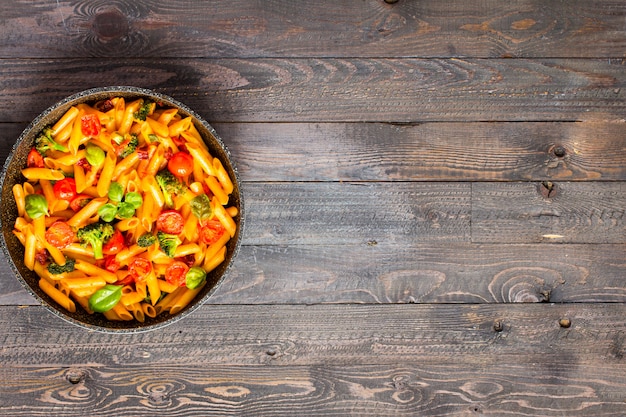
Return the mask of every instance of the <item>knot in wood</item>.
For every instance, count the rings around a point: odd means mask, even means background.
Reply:
[[[541,195],[545,198],[551,198],[555,196],[557,192],[557,188],[556,184],[550,181],[542,181],[539,186],[539,191]]]
[[[153,404],[154,405],[162,405],[169,402],[169,397],[167,393],[165,392],[160,392],[156,391],[158,392],[151,392],[148,397],[149,402]]]
[[[553,149],[553,155],[559,158],[563,158],[566,154],[566,151],[564,147],[560,145],[556,145]]]
[[[72,384],[77,384],[85,380],[85,372],[79,369],[69,369],[66,374],[66,380]]]
[[[500,320],[496,320],[493,325],[493,330],[496,332],[502,332],[504,329],[504,325],[502,321]]]
[[[129,31],[129,23],[127,18],[117,8],[97,13],[93,19],[92,26],[93,31],[98,38],[105,41],[122,38],[128,35]]]

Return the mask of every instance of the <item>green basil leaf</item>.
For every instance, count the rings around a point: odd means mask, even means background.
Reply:
[[[86,148],[86,153],[85,151],[86,158],[90,165],[95,167],[99,166],[103,163],[105,158],[105,154],[103,150],[99,147],[94,145],[88,144]]]
[[[110,222],[114,220],[116,215],[118,211],[118,208],[114,205],[110,203],[108,203],[101,206],[98,210],[98,214],[101,220],[106,222]]]
[[[88,302],[89,306],[93,311],[102,313],[110,310],[120,301],[122,294],[122,290],[123,286],[115,285],[106,285],[106,286],[98,290],[89,298]]]
[[[121,202],[124,195],[124,189],[120,183],[116,182],[111,182],[108,194],[109,199],[113,201],[118,203]]]
[[[31,219],[35,219],[48,214],[48,203],[46,199],[43,195],[39,194],[30,194],[25,197],[25,210],[28,215]]]
[[[205,194],[201,194],[193,198],[190,202],[190,207],[193,215],[200,220],[210,219],[213,215],[213,211],[209,197]]]
[[[118,205],[117,210],[117,217],[121,218],[122,219],[127,219],[133,217],[135,213],[135,207],[131,204],[127,202],[122,202]]]
[[[197,288],[205,282],[206,278],[206,272],[200,267],[194,266],[187,271],[186,278],[186,284],[187,288],[192,289]]]
[[[128,192],[124,198],[124,201],[130,204],[136,209],[140,207],[143,203],[143,199],[140,193],[134,192]]]

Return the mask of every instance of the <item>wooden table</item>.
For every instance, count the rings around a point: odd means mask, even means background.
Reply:
[[[133,85],[168,94],[194,108],[214,126],[232,152],[243,182],[248,220],[242,247],[231,273],[211,300],[193,315],[162,330],[131,336],[109,335],[82,330],[53,317],[23,290],[3,259],[0,264],[0,416],[302,415],[381,416],[626,416],[626,192],[626,3],[622,1],[393,1],[208,1],[95,2],[39,0],[0,4],[1,161],[28,122],[60,98],[94,86]]]

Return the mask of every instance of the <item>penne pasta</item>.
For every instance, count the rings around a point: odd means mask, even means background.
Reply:
[[[134,318],[138,321],[142,323],[145,321],[145,314],[143,308],[141,307],[141,303],[138,303],[127,306],[126,306],[129,312],[131,312]]]
[[[136,304],[141,302],[146,298],[139,293],[135,291],[129,293],[122,295],[121,300],[121,301],[124,305],[128,307],[130,305]]]
[[[116,164],[116,155],[114,151],[108,151],[106,155],[103,167],[97,182],[97,191],[99,196],[102,197],[106,196],[109,190]]]
[[[60,132],[68,126],[70,126],[75,119],[79,112],[78,107],[72,106],[69,110],[65,112],[63,116],[53,125],[52,130],[52,135],[58,140],[56,137]]]
[[[112,175],[112,178],[115,182],[121,175],[126,173],[130,171],[133,167],[135,165],[139,162],[139,154],[136,152],[134,152],[122,160],[116,165]]]
[[[146,279],[146,284],[152,305],[155,305],[158,301],[160,299],[161,293],[160,287],[159,287],[156,276],[152,270],[148,275]]]
[[[98,209],[103,205],[107,203],[107,198],[95,198],[88,203],[79,211],[66,222],[72,227],[77,228],[82,225],[86,224],[88,218],[89,218],[95,214],[97,214]]]
[[[209,258],[205,256],[203,263],[203,269],[207,272],[211,271],[224,261],[226,253],[226,247],[222,247],[213,257]]]
[[[15,184],[12,189],[13,193],[14,199],[16,203],[18,214],[19,217],[23,217],[25,214],[25,194],[23,186],[20,184]]]
[[[27,268],[32,271],[35,267],[35,256],[37,249],[37,239],[36,235],[32,232],[32,228],[28,228],[26,231],[24,263]]]
[[[127,104],[125,107],[124,112],[122,116],[121,122],[117,129],[120,134],[125,134],[130,132],[134,118],[134,113],[138,111],[139,107],[143,104],[143,100],[139,99]]]
[[[215,217],[219,220],[230,235],[231,239],[235,235],[236,231],[236,224],[232,217],[228,213],[225,209],[219,202],[215,196],[212,202],[214,209],[214,213]]]
[[[75,264],[75,268],[80,271],[84,272],[87,276],[97,276],[101,277],[108,283],[115,283],[117,280],[117,276],[113,273],[103,269],[91,263],[80,260],[77,260]]]
[[[202,169],[207,175],[212,176],[216,176],[216,172],[212,162],[212,159],[208,153],[200,145],[193,143],[187,143],[187,149],[194,159],[194,162],[197,162]]]
[[[64,285],[71,289],[86,289],[91,290],[92,294],[96,290],[106,285],[106,282],[104,278],[97,276],[91,276],[93,277],[73,278],[69,278],[61,279]]]
[[[26,168],[21,171],[25,178],[30,181],[46,180],[53,181],[58,181],[66,178],[62,171],[46,168]]]
[[[195,297],[201,290],[205,284],[202,285],[194,289],[184,288],[181,295],[175,299],[173,304],[169,310],[170,314],[175,314],[179,312],[185,308]]]
[[[77,114],[72,123],[72,128],[68,142],[67,146],[70,153],[74,155],[78,152],[80,146],[85,138],[85,136],[82,131],[81,124],[80,120],[84,113],[79,110]]]
[[[126,321],[132,320],[134,317],[120,302],[113,307],[113,310],[120,319]]]
[[[89,314],[101,314],[108,320],[145,322],[162,314],[176,314],[185,309],[206,285],[207,275],[226,260],[228,242],[236,236],[239,208],[230,201],[235,186],[221,160],[212,155],[190,116],[182,116],[178,110],[139,98],[128,102],[122,97],[113,97],[98,103],[81,103],[73,106],[50,126],[54,139],[66,146],[47,150],[43,156],[43,167],[26,167],[21,170],[25,180],[11,188],[17,213],[12,232],[24,247],[24,265],[39,277],[39,286],[55,303],[73,313],[78,308]],[[44,197],[45,206],[40,197],[30,198],[36,193]],[[106,307],[96,306],[106,300]]]
[[[217,178],[212,176],[210,176],[205,179],[205,182],[211,191],[218,200],[221,205],[226,205],[229,199],[229,195],[225,192]]]
[[[213,162],[213,168],[214,166],[216,176],[224,192],[228,195],[232,193],[234,188],[233,184],[228,174],[222,164],[220,160],[214,157]],[[225,202],[221,204],[227,204]]]
[[[56,288],[46,280],[42,278],[39,281],[39,287],[49,296],[57,303],[67,310],[72,313],[76,311],[75,303],[65,294]]]

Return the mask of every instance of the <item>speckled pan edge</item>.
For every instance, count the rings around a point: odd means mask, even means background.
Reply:
[[[18,138],[7,158],[3,167],[0,180],[1,197],[0,202],[0,226],[1,234],[0,245],[12,270],[24,288],[55,316],[89,330],[110,333],[137,333],[158,329],[182,319],[200,307],[217,289],[229,272],[240,248],[245,224],[245,210],[238,171],[232,160],[230,152],[212,126],[186,105],[166,95],[142,88],[127,86],[110,86],[85,90],[64,99],[45,110],[30,123]],[[183,113],[193,117],[196,127],[203,137],[212,154],[221,160],[234,181],[234,190],[231,196],[231,203],[240,209],[237,236],[228,243],[227,259],[215,270],[210,274],[209,281],[193,303],[174,316],[162,315],[154,319],[147,318],[143,324],[135,321],[125,322],[112,322],[97,314],[90,315],[77,308],[77,313],[69,313],[52,301],[37,285],[38,278],[34,272],[28,270],[23,264],[24,249],[12,232],[17,213],[12,192],[12,188],[15,183],[23,181],[20,170],[25,164],[27,154],[31,147],[35,137],[45,125],[54,123],[73,105],[83,102],[93,102],[116,96],[127,98],[147,97],[173,107],[177,107]]]

